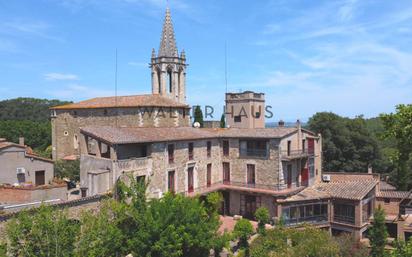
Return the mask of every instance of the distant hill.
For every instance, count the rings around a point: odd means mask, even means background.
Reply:
[[[63,101],[57,100],[39,99],[35,98],[14,98],[16,99],[11,99],[0,101],[0,121],[8,120],[41,121],[48,121],[50,116],[49,107],[65,104],[70,102]]]

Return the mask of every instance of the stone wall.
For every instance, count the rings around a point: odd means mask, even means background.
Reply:
[[[67,110],[56,110],[56,116],[51,118],[52,126],[52,134],[53,160],[61,159],[66,156],[75,155],[79,155],[79,147],[80,127],[92,125],[95,126],[115,126],[117,122],[117,126],[142,127],[172,127],[189,126],[190,122],[189,109],[181,108],[155,107],[137,108],[111,108]]]
[[[0,203],[5,204],[15,204],[32,202],[37,201],[43,201],[56,199],[67,200],[67,187],[64,183],[64,185],[49,186],[33,188],[6,187],[0,187]]]

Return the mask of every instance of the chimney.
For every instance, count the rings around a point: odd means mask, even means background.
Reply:
[[[300,131],[301,127],[301,123],[299,119],[298,118],[296,122],[296,126]]]
[[[19,145],[24,146],[25,146],[24,137],[19,137]]]
[[[285,122],[283,120],[279,120],[278,125],[278,127],[284,127],[285,126]]]
[[[368,174],[372,174],[373,173],[372,166],[371,164],[368,164],[368,171],[367,169]]]

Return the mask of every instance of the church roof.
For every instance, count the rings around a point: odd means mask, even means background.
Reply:
[[[178,107],[189,108],[189,106],[185,104],[180,103],[166,97],[158,95],[146,94],[148,95],[137,95],[110,97],[99,97],[86,100],[75,103],[52,107],[51,109],[63,110],[72,109],[92,109],[99,108],[128,107]]]
[[[174,30],[171,17],[170,10],[171,9],[167,8],[166,11],[163,27],[161,38],[161,42],[160,44],[158,56],[161,57],[178,57],[178,52],[176,44],[176,42],[174,34]]]

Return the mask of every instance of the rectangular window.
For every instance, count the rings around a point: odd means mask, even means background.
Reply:
[[[169,144],[168,147],[168,158],[169,164],[174,163],[174,144]]]
[[[41,171],[36,171],[35,174],[35,185],[37,186],[41,185],[45,185],[45,171],[43,170]]]
[[[291,152],[291,141],[289,141],[291,140],[287,141],[287,155],[290,156]]]
[[[268,156],[267,141],[263,140],[240,140],[239,142],[240,152],[240,156],[245,157],[260,157],[265,158]]]
[[[190,193],[194,191],[194,180],[193,173],[194,167],[189,167],[188,170],[188,192]]]
[[[211,153],[212,147],[211,141],[207,141],[207,157],[211,157]]]
[[[304,138],[302,141],[302,153],[305,153],[306,144],[306,140]]]
[[[194,146],[193,142],[192,142],[188,144],[188,156],[189,160],[193,160],[194,156]]]
[[[207,178],[207,187],[210,187],[211,185],[211,176],[212,168],[212,164],[207,164],[207,176],[206,174]]]
[[[236,123],[241,122],[241,116],[239,115],[235,116],[234,117],[234,122],[238,122]]]
[[[229,156],[229,141],[227,140],[223,140],[223,155],[225,156]]]
[[[175,191],[175,171],[173,170],[174,171],[169,171],[168,174],[168,191],[172,193],[176,192]]]
[[[250,185],[255,185],[255,165],[253,164],[247,164],[247,184]]]
[[[347,204],[335,204],[334,207],[334,221],[353,224],[355,223],[355,206]]]
[[[147,176],[143,175],[140,175],[142,176],[136,176],[136,182],[140,184],[141,183],[143,183],[144,185],[145,181],[145,177]]]
[[[223,162],[223,183],[226,184],[230,184],[230,163],[226,162]]]

